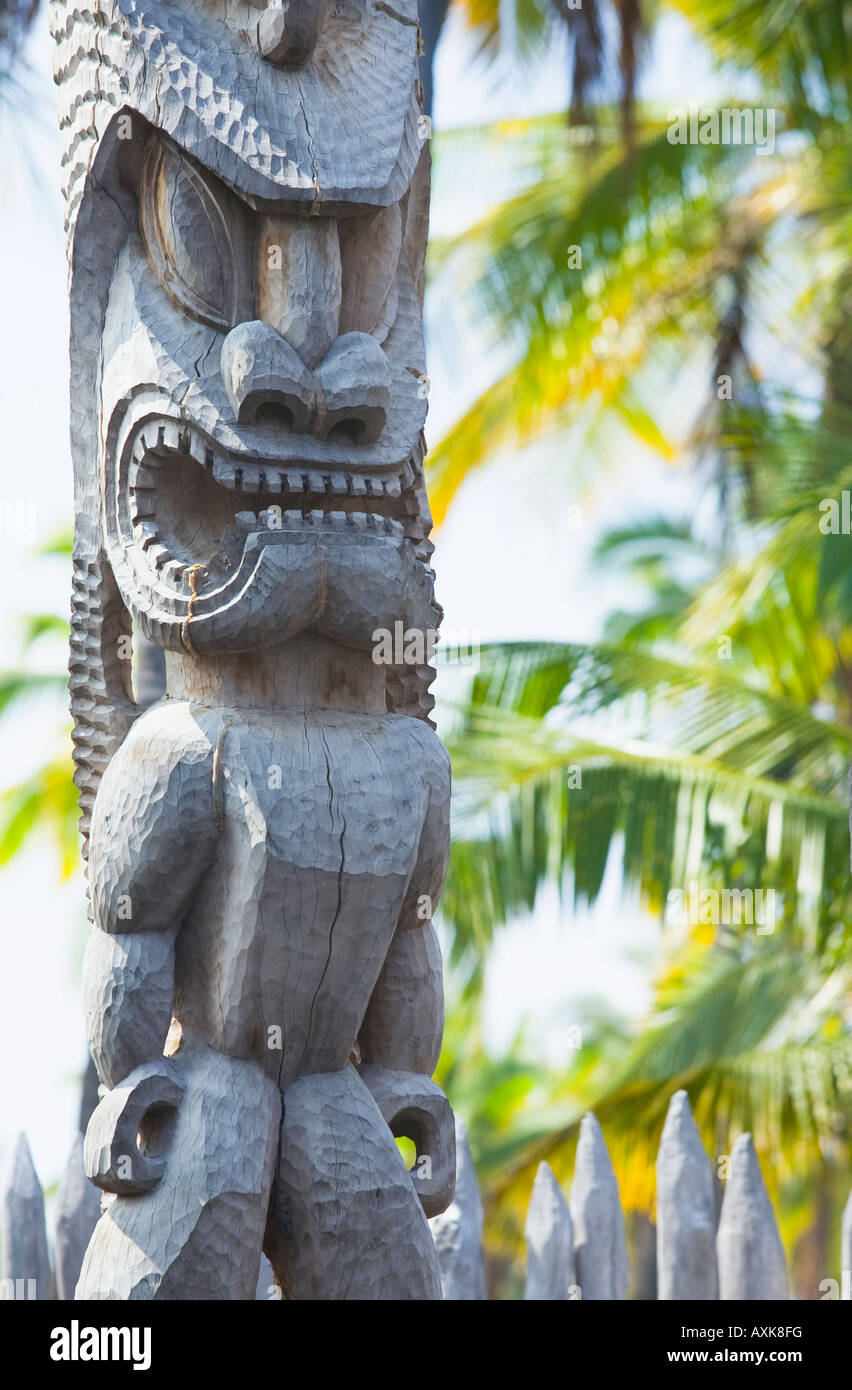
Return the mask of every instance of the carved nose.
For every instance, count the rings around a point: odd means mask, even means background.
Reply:
[[[327,10],[327,0],[275,0],[265,11],[258,22],[257,33],[259,51],[266,60],[278,66],[302,66],[313,52],[324,24]]]
[[[221,350],[221,370],[226,390],[237,420],[241,423],[274,423],[298,433],[305,433],[310,429],[314,403],[314,382],[312,376],[296,352],[274,328],[260,320],[239,324],[226,337]]]
[[[390,404],[390,369],[385,353],[374,337],[362,332],[350,332],[337,339],[315,373],[317,388],[317,408],[314,423],[314,432],[319,438],[345,440],[355,443],[376,443],[385,424]]]
[[[221,370],[226,390],[238,423],[271,424],[295,433],[309,433],[321,439],[363,444],[376,443],[385,424],[390,406],[390,368],[383,349],[372,335],[352,331],[337,339],[315,371],[311,372],[291,345],[270,324],[257,320],[238,325],[226,337],[221,350]]]

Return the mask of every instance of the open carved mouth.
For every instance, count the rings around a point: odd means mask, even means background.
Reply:
[[[424,533],[411,462],[391,476],[373,477],[353,472],[322,472],[272,464],[267,460],[235,459],[217,448],[204,434],[183,422],[164,417],[148,421],[133,432],[126,473],[118,494],[119,525],[125,541],[144,554],[145,563],[174,591],[181,595],[209,592],[229,583],[239,568],[248,538],[259,534],[271,543],[298,530],[322,530],[327,534],[340,533],[340,539],[385,535],[411,539],[418,557],[426,563],[433,548]]]

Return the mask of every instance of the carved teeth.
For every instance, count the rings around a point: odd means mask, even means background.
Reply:
[[[151,546],[158,544],[158,539],[156,529],[147,523],[141,523],[137,529],[137,534],[139,538],[139,544],[142,550],[147,552]]]
[[[156,487],[156,481],[154,473],[150,468],[138,464],[132,469],[130,477],[131,487],[136,490],[153,489]]]
[[[167,562],[162,564],[161,569],[162,574],[165,579],[176,586],[180,584],[184,574],[187,570],[188,566],[186,562],[171,559]]]
[[[259,510],[240,510],[224,530],[204,576],[206,588],[226,581],[240,562],[247,536],[268,530],[273,537],[283,526],[288,530],[322,527],[326,535],[334,531],[352,536],[356,533],[375,539],[407,536],[414,544],[417,558],[427,562],[434,547],[426,540],[427,523],[421,515],[419,495],[413,484],[418,474],[409,462],[394,475],[375,477],[367,473],[323,471],[315,467],[299,473],[255,459],[238,463],[181,419],[148,420],[136,437],[128,470],[127,514],[132,524],[139,565],[152,566],[179,602],[185,601],[186,576],[195,556],[173,557],[161,542],[163,524],[159,516],[158,486],[171,454],[189,458],[209,473],[218,485],[232,494],[235,508],[242,502],[255,502]],[[346,505],[354,510],[331,510]],[[283,512],[285,497],[291,506]]]
[[[134,497],[131,506],[131,521],[135,524],[145,517],[153,516],[155,512],[155,497],[152,495],[147,495],[143,493],[138,493]]]
[[[172,558],[171,553],[164,547],[160,544],[154,543],[147,547],[147,554],[149,559],[158,571],[162,571],[164,567]]]
[[[263,475],[259,469],[254,467],[244,467],[239,471],[241,476],[241,486],[243,491],[250,493],[255,493],[263,491],[264,489],[261,479]]]

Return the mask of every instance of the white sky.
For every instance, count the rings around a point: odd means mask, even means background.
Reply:
[[[25,136],[5,125],[0,160],[0,296],[5,330],[0,337],[0,416],[4,420],[0,520],[0,591],[4,596],[0,670],[15,662],[14,615],[39,611],[67,612],[69,578],[63,562],[31,559],[29,547],[67,524],[73,511],[68,429],[65,266],[49,37],[43,15],[28,53],[35,73],[33,105],[43,113],[42,129]],[[439,591],[449,630],[476,632],[484,639],[544,637],[581,640],[595,635],[601,615],[618,596],[600,575],[590,585],[583,558],[598,526],[628,519],[654,495],[686,500],[684,484],[634,456],[615,461],[611,485],[596,497],[575,497],[559,458],[543,452],[534,468],[508,460],[469,480],[438,538]],[[85,931],[81,882],[59,885],[51,848],[34,844],[0,875],[0,1056],[0,1160],[19,1129],[27,1130],[43,1183],[57,1180],[75,1130],[84,1037],[78,990]],[[537,1044],[558,1061],[565,1025],[581,1021],[583,997],[604,995],[610,1007],[637,1015],[647,999],[648,961],[659,943],[658,928],[621,906],[615,884],[608,881],[595,913],[574,922],[560,921],[557,903],[546,894],[533,921],[514,925],[500,935],[489,972],[486,1034],[497,1047],[509,1039],[522,1015],[535,1014]],[[467,39],[454,22],[442,43],[437,66],[436,129],[563,107],[568,68],[559,52],[532,81],[516,73],[485,74],[471,63]],[[53,743],[63,708],[44,700],[0,721],[2,785],[9,786],[37,766]],[[686,103],[708,76],[678,20],[669,21],[646,90],[654,100]],[[436,187],[433,224],[440,232],[461,224],[488,199],[469,169],[461,182]],[[461,380],[430,357],[433,438],[472,395],[476,365]],[[566,526],[567,509],[581,499],[588,512],[582,534]],[[62,669],[66,655],[53,649],[42,654],[46,668]]]

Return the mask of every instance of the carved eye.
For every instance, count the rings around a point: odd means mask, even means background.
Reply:
[[[182,309],[215,328],[226,330],[238,322],[243,277],[239,256],[241,210],[233,194],[168,141],[159,136],[152,139],[147,150],[140,184],[140,228],[150,263],[167,292]]]

